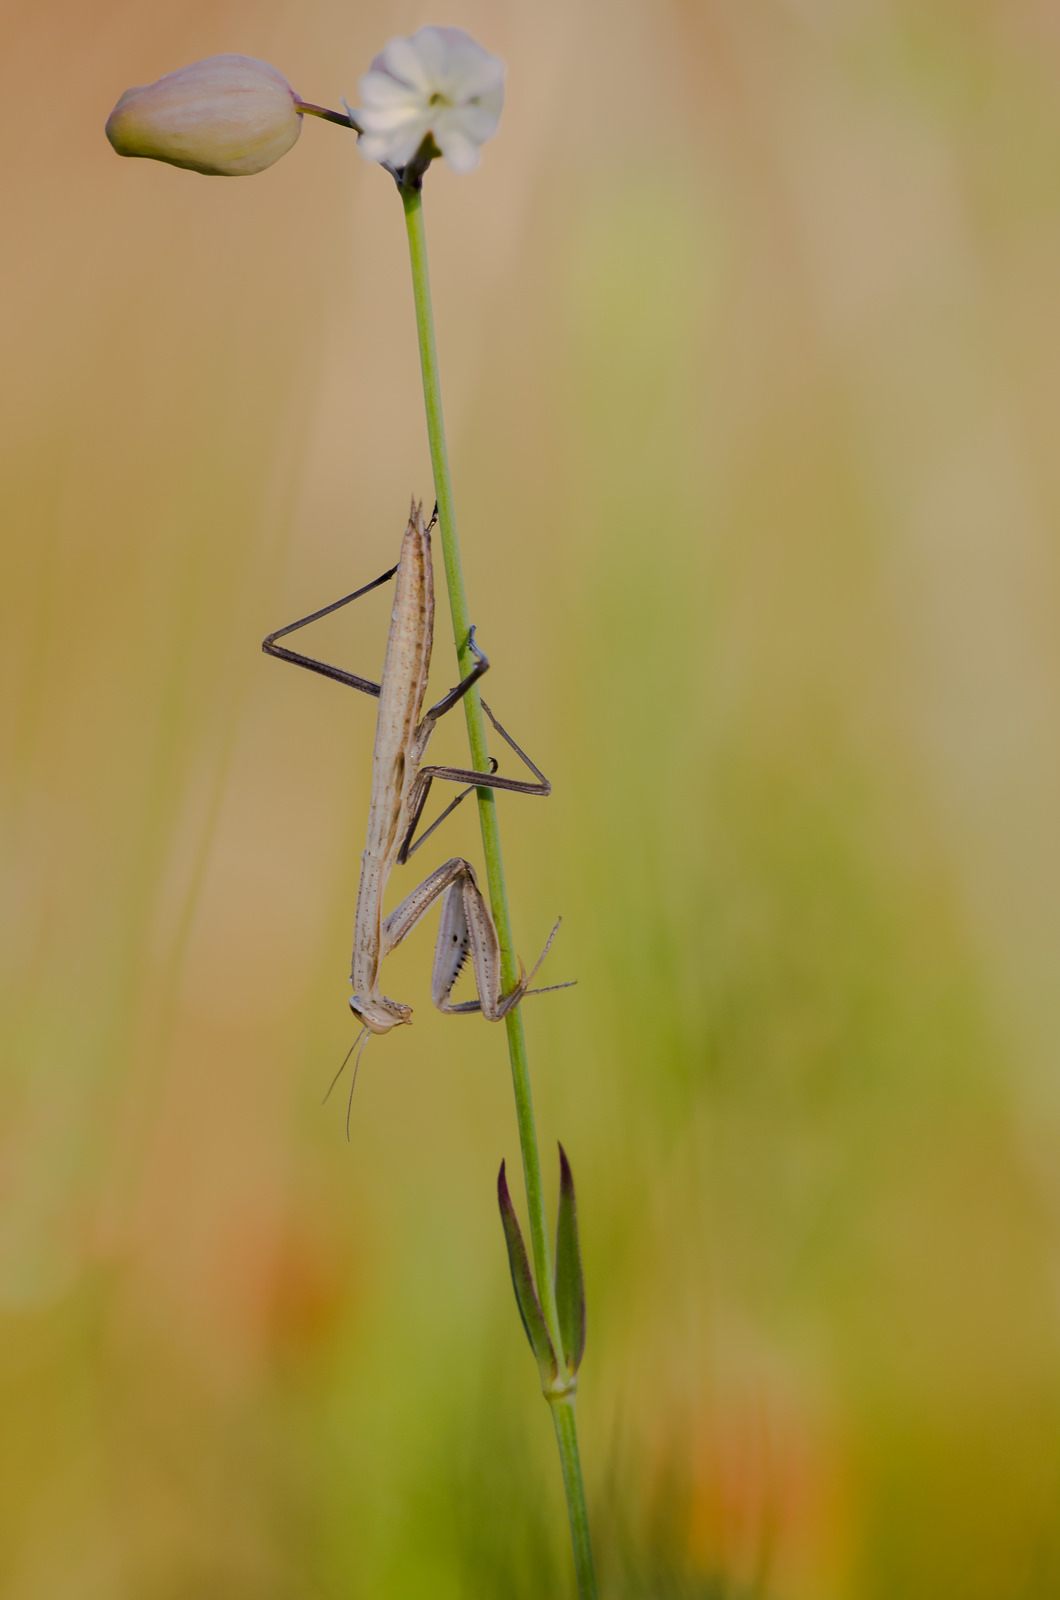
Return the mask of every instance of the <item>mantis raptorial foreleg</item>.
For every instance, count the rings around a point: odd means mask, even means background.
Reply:
[[[482,703],[494,727],[534,775],[535,782],[498,776],[495,761],[488,773],[457,767],[423,765],[423,757],[437,721],[458,703],[490,666],[475,642],[473,628],[467,643],[476,660],[469,674],[421,717],[432,645],[434,606],[429,527],[423,524],[421,508],[414,503],[397,566],[361,589],[267,636],[264,651],[379,698],[369,819],[355,914],[351,1007],[368,1031],[382,1033],[411,1020],[411,1008],[384,995],[379,987],[379,969],[387,953],[403,940],[437,897],[446,894],[434,966],[432,998],[441,1011],[479,1010],[490,1020],[500,1020],[529,991],[525,971],[507,995],[502,993],[500,951],[495,926],[469,862],[455,857],[434,872],[384,921],[381,904],[391,869],[406,859],[470,792],[483,787],[541,796],[550,794],[549,782]],[[276,641],[364,595],[396,574],[397,581],[383,673],[379,684],[280,646]],[[414,844],[414,834],[434,778],[468,785]],[[479,992],[479,1001],[453,1005],[449,995],[469,953]],[[554,928],[534,972],[550,946]]]
[[[502,995],[500,952],[495,927],[470,862],[456,856],[441,865],[408,895],[383,923],[381,953],[384,957],[405,939],[437,898],[445,894],[432,974],[432,1002],[443,1012],[458,1013],[480,1011],[489,1021],[501,1020],[529,990],[530,983],[547,954],[559,924],[555,925],[537,962],[529,974],[522,972],[518,983],[508,995]],[[472,960],[479,1000],[453,1004],[449,997],[469,954]]]

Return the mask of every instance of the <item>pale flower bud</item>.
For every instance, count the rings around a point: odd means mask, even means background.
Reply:
[[[255,174],[277,161],[298,139],[302,121],[295,93],[279,71],[261,60],[237,54],[223,54],[206,58],[160,78],[150,85],[125,90],[106,123],[106,135],[119,155],[153,158],[209,175],[237,176]]]

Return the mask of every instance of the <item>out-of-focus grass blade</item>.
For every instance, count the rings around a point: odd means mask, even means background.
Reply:
[[[560,1331],[567,1368],[572,1375],[577,1372],[583,1356],[586,1332],[584,1284],[578,1236],[576,1203],[572,1172],[562,1144],[559,1144],[560,1170],[560,1192],[557,1222],[555,1284]]]
[[[558,1371],[558,1363],[548,1333],[518,1221],[506,1182],[505,1164],[502,1160],[498,1178],[498,1199],[505,1235],[514,1290],[524,1328],[543,1377],[554,1381]]]

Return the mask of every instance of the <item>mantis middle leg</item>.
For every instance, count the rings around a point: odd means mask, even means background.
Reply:
[[[494,759],[489,774],[453,766],[421,766],[417,778],[412,820],[396,860],[402,865],[469,794],[482,787],[546,797],[552,792],[550,782],[506,730],[483,699],[482,706],[496,731],[536,777],[534,783],[498,775]],[[382,685],[329,663],[294,651],[277,643],[280,639],[335,612],[393,579],[398,569],[396,565],[366,585],[328,605],[269,634],[262,642],[262,652],[378,698]],[[428,738],[438,720],[454,707],[490,667],[490,661],[476,643],[473,626],[468,641],[476,662],[467,676],[424,714],[419,732]],[[413,843],[415,833],[434,778],[469,785]]]

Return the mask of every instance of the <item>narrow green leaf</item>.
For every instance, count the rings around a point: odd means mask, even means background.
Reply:
[[[563,1354],[568,1370],[572,1375],[577,1372],[584,1352],[586,1329],[584,1284],[579,1245],[575,1193],[571,1169],[564,1150],[560,1143],[560,1194],[557,1221],[555,1285],[560,1332],[563,1344]]]
[[[558,1368],[534,1282],[527,1253],[506,1180],[505,1164],[502,1160],[498,1180],[498,1200],[506,1241],[514,1291],[524,1328],[542,1374],[550,1378],[555,1378]]]

